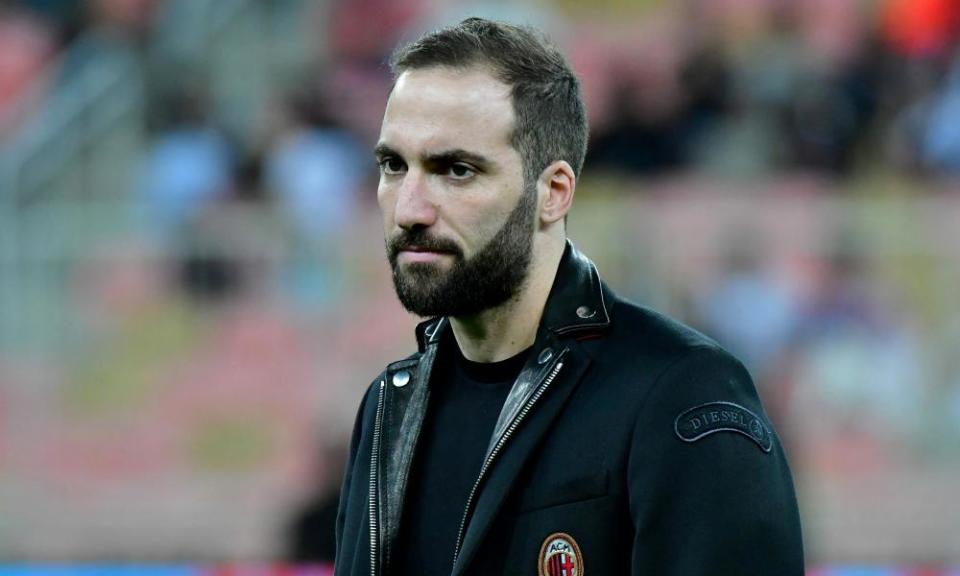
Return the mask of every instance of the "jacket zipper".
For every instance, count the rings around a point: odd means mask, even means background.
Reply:
[[[550,385],[563,367],[562,352],[558,358],[557,362],[550,372],[498,440],[493,449],[482,465],[479,475],[471,489],[459,528],[453,560],[455,565],[461,549],[466,524],[472,508],[478,489],[488,470],[503,447],[538,400]]]
[[[369,485],[369,517],[370,539],[370,576],[376,576],[377,572],[379,540],[378,526],[379,522],[378,497],[378,475],[380,439],[382,423],[382,413],[384,408],[385,394],[385,380],[381,380],[374,426]]]

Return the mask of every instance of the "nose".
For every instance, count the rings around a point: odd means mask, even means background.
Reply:
[[[430,194],[424,174],[417,171],[410,170],[400,185],[397,193],[394,218],[397,225],[404,229],[411,229],[417,227],[428,227],[434,224],[437,218],[437,211]]]

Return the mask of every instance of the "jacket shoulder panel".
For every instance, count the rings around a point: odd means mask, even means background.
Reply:
[[[646,394],[654,383],[674,365],[693,353],[702,350],[711,350],[721,354],[727,354],[715,341],[692,328],[662,314],[619,298],[611,296],[611,322],[609,330],[599,338],[585,341],[581,343],[588,353],[602,368],[606,376],[627,384],[633,393]]]
[[[635,541],[635,565],[658,566],[656,574],[702,574],[708,565],[719,573],[802,574],[803,559],[799,512],[786,455],[765,413],[750,376],[741,363],[718,346],[695,347],[662,373],[638,412],[629,457],[630,508],[639,533],[655,531],[658,536]],[[673,547],[679,550],[700,550],[704,554],[687,556],[677,565],[666,552]]]
[[[611,307],[612,325],[615,336],[628,338],[635,346],[652,349],[661,354],[671,352],[681,355],[690,350],[704,347],[721,349],[716,341],[693,328],[677,320],[650,308],[633,303],[628,300],[614,296]]]

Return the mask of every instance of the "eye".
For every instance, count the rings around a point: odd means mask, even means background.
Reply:
[[[395,175],[403,173],[405,171],[406,167],[405,163],[399,158],[390,156],[380,159],[379,164],[382,173],[386,175]]]
[[[450,177],[456,180],[465,180],[470,178],[476,174],[476,171],[470,166],[460,162],[451,164],[448,170],[448,173]]]

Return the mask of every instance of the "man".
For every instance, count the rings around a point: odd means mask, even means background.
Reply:
[[[497,574],[583,575],[801,575],[804,568],[796,498],[784,454],[743,367],[709,339],[669,319],[620,299],[601,281],[595,266],[566,239],[565,223],[585,154],[587,126],[578,82],[561,54],[529,29],[470,18],[455,27],[432,33],[394,54],[395,82],[386,109],[376,153],[381,170],[378,196],[396,291],[405,308],[428,319],[417,327],[418,353],[388,366],[366,393],[356,421],[338,516],[336,574],[482,575]]]

